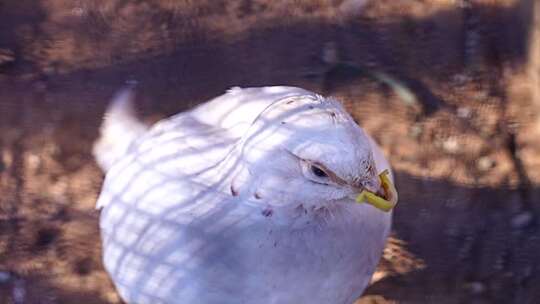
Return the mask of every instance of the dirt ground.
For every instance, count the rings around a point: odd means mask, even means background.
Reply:
[[[532,105],[529,79],[526,72],[533,1],[493,0],[489,1],[415,0],[344,1],[338,0],[221,0],[181,1],[89,0],[2,0],[0,10],[0,303],[121,303],[101,264],[95,202],[103,176],[90,155],[103,112],[112,94],[127,81],[138,82],[140,116],[152,121],[191,107],[221,93],[231,86],[295,85],[340,98],[362,126],[379,141],[396,171],[400,202],[394,216],[393,234],[372,284],[358,303],[539,303],[540,291],[540,228],[538,220],[540,210],[540,123],[535,122],[540,112]]]

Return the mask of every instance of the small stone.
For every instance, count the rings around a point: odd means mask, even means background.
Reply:
[[[12,51],[8,49],[0,49],[0,66],[11,62],[15,61],[15,57],[13,51]]]
[[[511,220],[511,226],[516,229],[520,229],[525,228],[530,225],[533,221],[534,217],[532,213],[527,211],[524,211],[514,216]]]
[[[488,99],[489,95],[490,94],[486,91],[478,91],[474,94],[473,95],[473,99],[474,99],[478,101],[484,101]]]
[[[471,117],[472,113],[471,109],[467,107],[459,107],[457,110],[457,116],[464,119],[469,118]]]
[[[418,124],[416,124],[412,126],[409,131],[409,135],[413,138],[419,138],[423,132],[423,128]]]
[[[483,171],[487,171],[495,167],[496,163],[494,160],[489,157],[485,156],[487,157],[482,157],[477,160],[476,165],[478,170]]]
[[[85,15],[85,10],[81,7],[76,7],[71,10],[72,15],[77,16],[75,17],[80,17],[84,15]]]
[[[386,271],[382,270],[378,270],[377,272],[376,270],[371,279],[371,284],[375,283],[376,282],[380,281],[386,277],[388,277],[390,274]]]
[[[463,85],[467,82],[470,81],[470,77],[468,75],[464,74],[457,74],[453,76],[452,79],[454,83],[454,84],[459,85]]]
[[[484,284],[481,282],[477,282],[477,281],[475,282],[471,282],[468,284],[467,284],[466,288],[471,294],[475,295],[479,295],[485,292],[486,288]]]
[[[447,152],[447,153],[454,154],[458,152],[459,150],[459,145],[458,140],[454,137],[452,137],[445,140],[442,145],[443,150]]]
[[[332,41],[325,43],[322,52],[322,59],[324,63],[328,64],[333,65],[338,63],[338,51],[336,43]]]
[[[106,300],[110,303],[114,304],[123,303],[123,301],[121,300],[116,292],[106,292],[104,296]]]

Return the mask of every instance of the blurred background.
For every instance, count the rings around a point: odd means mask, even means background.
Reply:
[[[381,144],[396,173],[401,200],[394,214],[393,233],[371,286],[358,303],[538,303],[540,296],[540,69],[540,4],[534,0],[183,0],[0,0],[0,303],[122,303],[102,267],[95,203],[103,176],[90,154],[105,108],[112,94],[125,83],[138,83],[138,106],[141,117],[151,122],[189,108],[223,92],[231,86],[294,85],[340,98],[358,122]]]

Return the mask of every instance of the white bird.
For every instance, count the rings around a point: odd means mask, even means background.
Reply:
[[[94,154],[106,176],[96,207],[102,209],[100,219],[104,265],[121,297],[128,303],[252,304],[273,303],[351,304],[360,296],[368,284],[382,253],[391,226],[391,212],[384,212],[369,204],[354,203],[362,189],[385,195],[377,173],[390,168],[379,147],[354,121],[338,102],[299,88],[278,86],[246,89],[236,88],[191,110],[161,121],[148,128],[131,115],[131,90],[123,91],[113,100],[101,130],[101,137],[95,145]]]

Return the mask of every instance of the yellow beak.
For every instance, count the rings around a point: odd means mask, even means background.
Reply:
[[[356,202],[361,203],[366,203],[371,205],[378,209],[383,211],[388,212],[394,208],[398,201],[398,195],[397,191],[395,187],[390,180],[388,170],[384,170],[383,172],[379,174],[379,178],[381,182],[381,185],[385,193],[384,198],[379,196],[374,193],[367,190],[363,190],[356,198]]]

